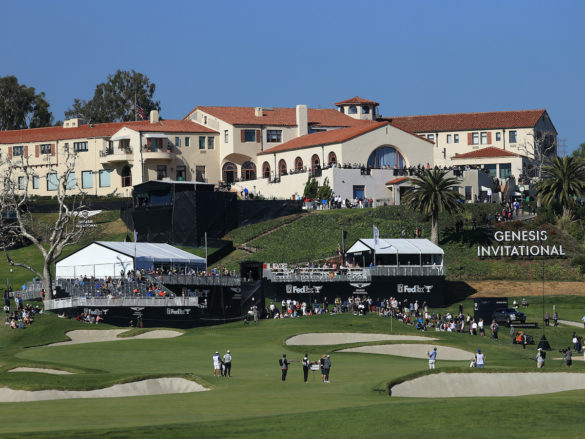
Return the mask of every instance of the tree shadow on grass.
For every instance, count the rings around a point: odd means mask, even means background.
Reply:
[[[478,227],[475,229],[465,229],[458,232],[453,228],[446,228],[442,235],[441,244],[455,244],[464,245],[470,247],[474,245],[478,245],[485,246],[491,244],[492,240],[491,234],[489,232],[485,227]]]

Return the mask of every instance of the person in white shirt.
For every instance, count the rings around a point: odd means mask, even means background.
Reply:
[[[223,359],[224,369],[224,376],[231,377],[231,366],[232,358],[229,350],[226,351],[228,352],[224,355]]]
[[[221,358],[218,351],[213,356],[213,360],[214,368],[213,375],[216,376],[221,376]]]
[[[478,368],[484,368],[484,366],[486,358],[485,354],[482,353],[481,350],[478,349],[478,351],[476,355],[475,354],[476,366]]]

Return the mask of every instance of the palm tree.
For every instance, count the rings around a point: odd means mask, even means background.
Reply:
[[[402,199],[408,207],[423,214],[431,216],[432,227],[431,230],[431,241],[438,246],[439,242],[439,226],[438,219],[440,213],[446,212],[450,213],[459,210],[460,206],[459,199],[459,194],[454,190],[458,183],[457,179],[450,177],[446,177],[448,171],[435,169],[420,171],[412,181],[414,187]]]
[[[543,170],[542,178],[537,184],[536,188],[538,193],[538,197],[547,205],[557,202],[562,206],[567,208],[577,200],[575,199],[582,198],[585,193],[585,160],[569,156],[563,157],[555,157]]]

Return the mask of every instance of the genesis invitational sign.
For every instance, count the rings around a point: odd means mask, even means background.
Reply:
[[[524,230],[522,231],[495,231],[494,238],[498,245],[486,246],[478,246],[477,251],[478,257],[508,257],[519,256],[534,257],[540,256],[561,257],[566,256],[562,246],[550,245],[545,244],[548,238],[547,231]]]

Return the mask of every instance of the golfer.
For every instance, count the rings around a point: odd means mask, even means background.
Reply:
[[[536,359],[537,363],[537,368],[544,368],[545,356],[546,355],[541,348],[538,348],[537,351],[537,355]]]
[[[429,352],[427,352],[427,356],[429,359],[429,369],[435,369],[437,354],[437,347],[434,347],[433,351]]]
[[[287,375],[289,362],[287,361],[286,354],[283,354],[282,358],[279,361],[282,373],[282,380],[283,382],[286,381],[286,377]]]
[[[304,377],[304,381],[305,383],[307,382],[310,365],[310,361],[307,354],[306,353],[302,361],[303,373]]]
[[[221,358],[218,351],[216,351],[216,352],[213,356],[213,362],[214,368],[213,375],[216,376],[220,376],[222,375],[221,368]]]

